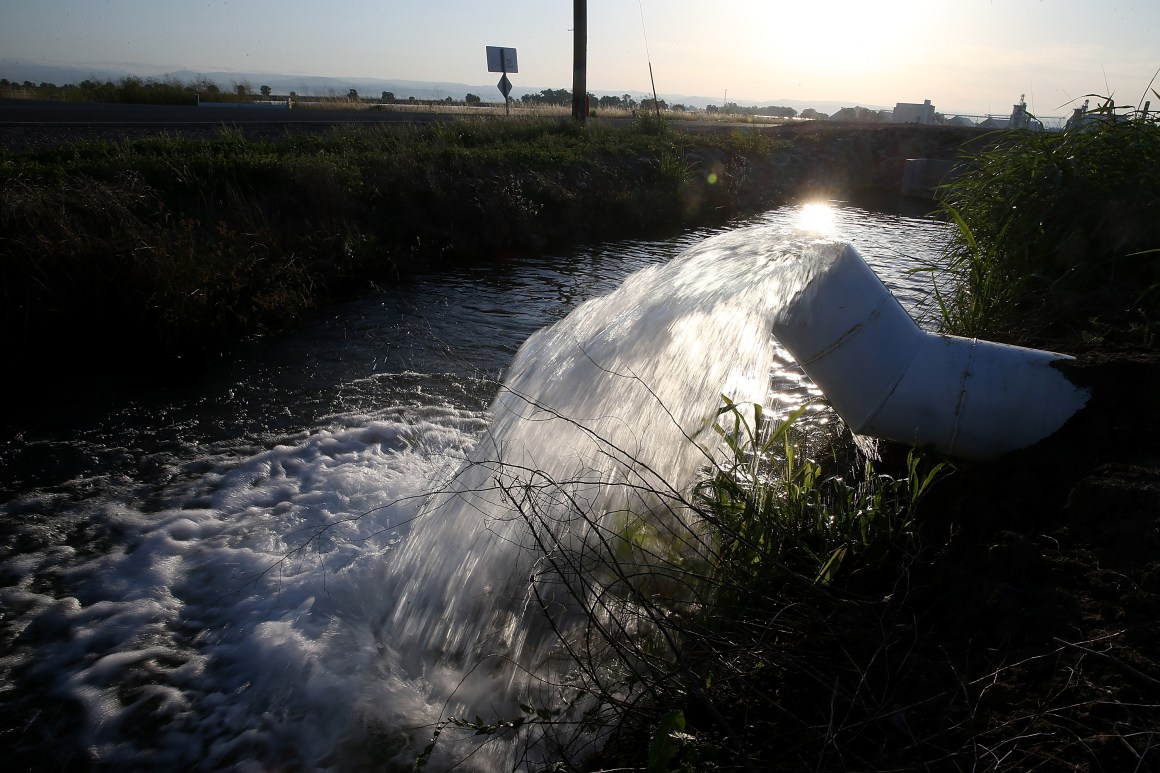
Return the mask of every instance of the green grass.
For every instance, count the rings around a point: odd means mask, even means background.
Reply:
[[[904,475],[896,477],[876,471],[874,463],[865,459],[858,469],[828,472],[822,463],[803,454],[810,444],[794,427],[806,407],[800,408],[782,422],[771,421],[759,405],[752,406],[752,417],[727,399],[717,429],[728,450],[728,464],[720,467],[697,488],[697,497],[720,549],[720,564],[738,575],[728,580],[735,593],[745,597],[760,588],[774,587],[784,581],[787,571],[828,585],[855,569],[872,569],[917,550],[916,513],[920,502],[935,480],[947,469],[945,463],[925,464],[914,451],[907,458]]]
[[[1056,134],[1006,133],[996,135],[990,148],[965,160],[966,173],[946,187],[942,208],[958,227],[945,264],[955,283],[940,296],[944,328],[949,332],[971,336],[1042,343],[1084,337],[1095,343],[1107,340],[1119,344],[1155,346],[1160,318],[1160,155],[1160,127],[1155,113],[1116,110],[1108,101],[1080,128]]]

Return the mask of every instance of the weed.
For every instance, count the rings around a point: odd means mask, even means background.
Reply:
[[[965,161],[966,173],[946,186],[941,209],[958,226],[944,266],[954,279],[948,292],[940,296],[943,326],[948,332],[1001,339],[1049,340],[1097,319],[1127,330],[1127,317],[1143,316],[1153,321],[1145,335],[1155,338],[1154,322],[1160,315],[1160,296],[1148,290],[1160,284],[1160,222],[1154,214],[1160,210],[1160,125],[1155,114],[1117,108],[1108,99],[1069,131],[1053,134],[1007,133],[996,136],[990,148]]]
[[[727,400],[717,427],[732,460],[699,485],[696,494],[719,544],[721,565],[738,574],[729,578],[730,586],[745,594],[754,588],[776,588],[788,573],[804,575],[824,584],[832,583],[850,566],[871,567],[918,550],[914,530],[916,508],[935,480],[949,470],[943,461],[929,466],[913,450],[907,458],[905,476],[895,477],[877,472],[869,460],[852,482],[842,475],[825,473],[821,464],[801,454],[807,443],[793,428],[805,409],[805,405],[780,422],[771,422],[759,405],[752,406],[752,420],[737,405]]]

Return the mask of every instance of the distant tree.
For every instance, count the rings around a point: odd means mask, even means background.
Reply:
[[[677,104],[671,105],[670,110],[674,112],[682,112],[682,113],[687,111],[687,107],[683,104]]]
[[[769,106],[765,107],[752,107],[742,108],[743,112],[751,113],[757,115],[786,118],[791,118],[797,115],[797,110],[791,107],[775,106]]]
[[[360,99],[358,92],[354,87],[348,90],[347,99],[353,102],[358,102]]]
[[[381,97],[381,101],[384,103],[393,103],[395,100],[395,96],[393,92],[387,91],[383,91]]]
[[[879,112],[860,106],[856,106],[852,108],[842,108],[832,115],[830,120],[847,122],[870,123],[874,123],[881,122],[883,119]]]
[[[526,94],[521,97],[521,101],[527,104],[552,105],[567,105],[571,104],[571,91],[567,89],[544,89],[538,94]]]
[[[643,110],[656,110],[658,103],[649,97],[648,99],[641,100],[640,107]],[[659,110],[667,110],[668,108],[666,101],[660,98],[659,103]]]
[[[204,76],[198,76],[192,83],[192,88],[200,95],[212,101],[220,96],[221,90],[217,84]],[[94,83],[91,81],[86,81],[82,84],[82,88],[88,88],[86,84]],[[94,84],[95,88],[100,84]]]
[[[465,103],[468,105],[480,105],[482,101],[479,96],[471,93],[468,93],[465,98]]]
[[[236,93],[239,97],[245,97],[252,94],[252,85],[247,81],[243,81],[241,82],[235,82],[234,88]]]
[[[711,114],[717,114],[720,112],[720,108],[717,106],[712,104],[706,105],[706,113]]]
[[[271,94],[272,90],[268,85],[262,85],[260,88],[261,95],[265,98],[269,98]]]

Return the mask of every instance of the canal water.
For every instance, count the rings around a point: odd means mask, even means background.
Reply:
[[[526,507],[561,523],[542,499],[528,498],[529,480],[570,481],[569,496],[606,511],[629,506],[607,502],[610,480],[682,485],[699,464],[697,436],[724,392],[784,411],[821,396],[767,334],[778,298],[801,281],[774,246],[801,229],[851,241],[915,317],[924,320],[930,280],[910,270],[937,258],[948,235],[942,222],[833,204],[783,208],[725,229],[694,231],[669,240],[609,242],[577,251],[432,274],[335,308],[288,335],[249,343],[215,373],[162,391],[126,393],[120,400],[62,405],[53,420],[28,420],[0,450],[0,737],[21,766],[118,769],[357,769],[390,764],[405,770],[450,716],[510,717],[533,684],[555,677],[554,629],[537,623],[530,603]],[[427,769],[504,770],[541,752],[527,733],[485,745],[454,740],[449,727]],[[833,420],[820,406],[812,421]]]

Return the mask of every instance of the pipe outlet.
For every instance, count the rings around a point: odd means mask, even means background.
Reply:
[[[821,247],[833,259],[791,301],[772,331],[855,433],[936,450],[962,459],[987,460],[1030,445],[1054,433],[1087,402],[1088,393],[1072,384],[1053,364],[1070,357],[1052,352],[924,332],[850,244],[835,243]]]

